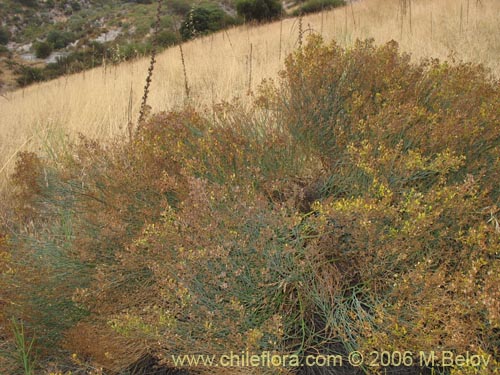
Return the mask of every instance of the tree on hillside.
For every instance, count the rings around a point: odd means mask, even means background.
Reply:
[[[52,45],[46,42],[38,42],[35,46],[35,54],[37,58],[44,59],[48,57],[49,57],[53,50]]]
[[[52,45],[55,50],[64,48],[76,39],[74,35],[70,32],[64,32],[56,30],[53,30],[48,33],[46,40]]]
[[[248,21],[254,20],[261,21],[270,20],[278,18],[282,12],[282,6],[280,2],[276,0],[239,0],[236,4],[236,8],[239,15]]]

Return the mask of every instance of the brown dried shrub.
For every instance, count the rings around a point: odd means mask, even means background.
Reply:
[[[470,351],[492,355],[491,367],[476,369],[478,374],[488,374],[498,363],[499,215],[499,86],[481,67],[426,61],[415,65],[391,43],[376,48],[371,41],[359,42],[349,50],[313,37],[305,47],[288,58],[280,81],[263,84],[257,106],[247,111],[236,103],[217,106],[210,119],[192,109],[154,115],[142,124],[131,142],[105,145],[83,138],[62,166],[40,165],[32,155],[21,157],[20,165],[31,164],[31,172],[17,172],[18,212],[35,218],[30,238],[17,238],[16,251],[9,250],[17,276],[1,278],[12,294],[21,285],[31,285],[15,299],[21,316],[35,332],[58,332],[57,342],[113,372],[126,368],[146,354],[171,367],[173,354],[219,354],[244,350],[270,350],[280,353],[345,353],[351,350],[441,350]],[[51,313],[62,323],[54,327]],[[213,368],[199,368],[200,372],[213,373]],[[267,368],[258,370],[276,373],[279,369]]]

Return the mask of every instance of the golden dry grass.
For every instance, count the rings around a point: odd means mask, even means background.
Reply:
[[[9,94],[6,98],[0,97],[0,187],[4,184],[5,178],[12,169],[16,152],[23,149],[37,149],[57,153],[57,148],[65,143],[64,139],[79,132],[92,137],[104,138],[125,133],[129,115],[128,106],[130,95],[132,104],[132,120],[137,120],[144,81],[149,61],[142,59],[117,66],[103,67],[29,87]],[[404,51],[411,52],[414,58],[435,57],[443,59],[452,56],[459,60],[479,62],[490,68],[495,76],[500,77],[500,0],[413,0],[411,10],[402,18],[401,0],[361,0],[343,8],[304,17],[303,23],[306,35],[310,32],[321,33],[326,40],[334,39],[343,45],[350,45],[358,38],[373,37],[378,44],[395,39]],[[287,19],[281,22],[258,26],[243,26],[192,41],[183,45],[192,103],[202,106],[239,96],[243,101],[249,102],[250,98],[247,94],[249,82],[249,53],[252,44],[252,89],[264,78],[276,76],[283,63],[284,57],[298,45],[298,23],[296,19]],[[170,109],[182,105],[185,100],[183,75],[179,47],[166,50],[157,59],[149,101],[154,111]]]

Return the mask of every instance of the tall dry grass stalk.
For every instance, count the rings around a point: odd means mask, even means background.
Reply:
[[[133,135],[133,130],[134,126],[132,114],[133,110],[133,98],[134,94],[133,93],[133,88],[131,84],[130,88],[129,99],[128,103],[127,116],[127,128],[128,132],[129,140],[132,141]]]
[[[250,50],[248,60],[249,67],[248,80],[248,86],[247,95],[251,95],[252,91],[252,69],[253,51],[253,45],[251,42],[250,46]]]
[[[179,48],[180,52],[181,60],[183,71],[184,83],[185,95],[186,101],[189,100],[190,92],[187,73],[186,66],[182,44],[179,44]]]
[[[0,185],[3,185],[19,150],[30,149],[37,150],[57,128],[71,136],[79,132],[92,137],[105,138],[117,135],[126,135],[130,108],[133,108],[133,118],[138,118],[144,83],[144,72],[148,71],[149,62],[146,58],[132,62],[126,62],[113,69],[99,67],[82,74],[76,74],[25,88],[9,94],[0,100]],[[401,33],[400,0],[362,0],[354,2],[343,9],[338,8],[324,13],[323,37],[327,40],[335,39],[341,44],[351,45],[357,38],[373,37],[378,44],[395,39],[403,51],[411,52],[414,58],[433,57],[444,59],[451,55],[460,60],[479,62],[490,68],[496,76],[500,76],[500,0],[484,0],[466,8],[469,22],[465,22],[460,34],[460,10],[465,0],[414,0],[411,5],[411,31],[407,14]],[[200,106],[239,96],[244,103],[253,99],[245,95],[248,89],[247,55],[252,44],[252,81],[258,82],[267,77],[275,77],[283,63],[283,57],[297,47],[298,36],[297,19],[284,19],[275,23],[253,27],[243,26],[187,42],[182,47],[186,65],[191,67],[189,92],[190,100]],[[182,63],[176,46],[156,56],[155,77],[149,88],[148,104],[155,111],[183,106],[186,89]],[[303,20],[314,30],[320,30],[322,14],[306,15]],[[344,18],[346,23],[335,21]]]
[[[140,124],[143,122],[147,112],[147,101],[149,93],[150,85],[151,85],[153,72],[156,61],[156,56],[158,44],[157,37],[159,32],[160,26],[161,16],[162,0],[157,0],[157,8],[153,39],[152,47],[151,51],[150,64],[148,69],[148,73],[146,79],[146,83],[144,88],[140,111],[139,115],[138,124]]]
[[[303,26],[303,16],[301,13],[298,18],[298,34],[299,32],[298,38],[298,42],[299,48],[302,48],[303,42],[303,37],[304,33]]]
[[[281,61],[282,52],[282,48],[283,30],[283,15],[281,15],[280,22],[279,42],[279,47],[278,60]]]

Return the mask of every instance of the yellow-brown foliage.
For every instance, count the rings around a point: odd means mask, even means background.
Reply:
[[[37,158],[41,171],[16,172],[15,184],[28,202],[37,202],[29,235],[13,238],[8,253],[17,274],[2,276],[2,281],[13,291],[26,284],[26,289],[5,312],[23,318],[42,342],[53,342],[52,353],[62,346],[111,372],[126,368],[147,354],[172,367],[172,354],[219,354],[244,350],[283,353],[346,353],[350,350],[469,351],[493,356],[489,367],[474,369],[479,374],[490,374],[498,363],[499,318],[498,314],[500,231],[498,222],[500,165],[499,86],[483,68],[469,64],[452,65],[432,60],[414,64],[393,42],[377,47],[370,41],[358,42],[349,50],[312,36],[306,46],[288,57],[279,79],[262,84],[256,105],[249,109],[239,103],[223,103],[207,115],[190,108],[151,116],[128,142],[102,143],[83,138],[72,149],[71,156],[57,164]],[[280,369],[266,368],[261,373],[278,373]],[[214,373],[213,368],[197,368],[203,373]],[[12,208],[23,211],[24,204]]]
[[[98,139],[105,139],[126,133],[129,119],[137,120],[149,59],[145,58],[137,61],[99,68],[36,85],[0,97],[0,186],[13,169],[16,152],[23,150],[42,150],[50,154],[54,153],[54,143],[67,134],[73,139],[79,133]],[[375,38],[377,44],[383,44],[391,40],[397,41],[404,52],[411,53],[415,61],[421,58],[436,58],[445,59],[452,56],[458,61],[482,63],[498,77],[500,73],[500,45],[498,41],[500,2],[496,0],[412,0],[412,10],[402,17],[401,0],[364,0],[354,2],[348,7],[305,16],[303,20],[304,31],[321,34],[327,40],[335,40],[343,46],[352,46],[357,39]],[[257,26],[246,25],[194,40],[183,45],[192,103],[198,106],[208,106],[238,96],[247,104],[254,100],[247,94],[249,82],[249,53],[252,44],[252,91],[265,78],[274,77],[283,66],[284,58],[298,46],[298,21],[294,17],[279,22]],[[169,49],[158,56],[148,102],[155,112],[178,108],[185,102],[183,70],[178,47]],[[129,101],[132,105],[129,112]]]

